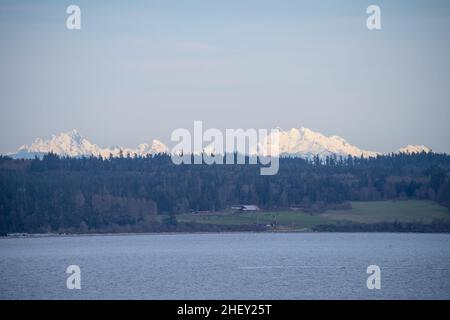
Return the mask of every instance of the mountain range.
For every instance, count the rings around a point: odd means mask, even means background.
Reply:
[[[117,157],[121,155],[126,156],[127,154],[141,156],[145,156],[150,154],[169,153],[169,149],[165,144],[158,140],[154,139],[149,144],[145,143],[140,144],[135,148],[123,148],[118,146],[114,146],[109,148],[103,148],[91,142],[85,138],[76,130],[55,135],[48,139],[37,138],[31,145],[23,145],[15,152],[7,154],[14,158],[30,158],[39,157],[50,152],[63,156],[76,157],[86,156]],[[286,131],[279,129],[278,133],[274,133],[268,136],[250,149],[250,153],[254,153],[267,154],[267,150],[270,150],[271,141],[275,140],[273,135],[277,134],[279,141],[279,154],[283,156],[293,156],[297,157],[310,158],[314,156],[324,157],[332,155],[342,156],[367,157],[371,157],[383,154],[382,153],[373,151],[363,150],[349,143],[344,139],[338,136],[327,136],[303,127],[290,129]],[[431,149],[422,145],[409,145],[398,150],[399,153],[410,153],[431,152]]]
[[[106,158],[110,156],[117,157],[121,154],[125,156],[128,154],[132,155],[145,156],[149,154],[168,153],[169,151],[165,144],[158,140],[152,140],[151,144],[144,143],[140,144],[134,149],[128,148],[124,148],[117,146],[113,146],[109,148],[102,148],[83,137],[75,128],[74,130],[54,135],[49,139],[45,140],[41,138],[37,138],[31,145],[23,145],[15,153],[7,154],[14,158],[33,158],[38,155],[38,157],[51,152],[63,156],[75,157],[88,156],[94,156]]]

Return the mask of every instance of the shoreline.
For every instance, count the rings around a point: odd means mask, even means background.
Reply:
[[[232,234],[445,234],[450,234],[449,232],[393,232],[385,231],[387,232],[379,231],[380,232],[370,231],[365,232],[359,231],[329,231],[331,232],[323,231],[294,231],[264,231],[260,232],[256,231],[229,231],[219,232],[215,231],[209,232],[145,232],[113,233],[89,233],[55,234],[51,233],[21,234],[15,234],[4,236],[0,236],[0,240],[13,239],[51,238],[58,238],[81,237],[92,236],[96,237],[101,236],[123,236],[168,235],[191,235]]]

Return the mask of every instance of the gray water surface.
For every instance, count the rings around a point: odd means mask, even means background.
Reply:
[[[84,236],[0,239],[0,299],[7,299],[450,299],[450,234],[381,234],[293,233],[278,234],[264,233],[231,233],[227,234],[167,234]],[[81,290],[69,290],[66,286],[66,268],[70,265],[78,265],[81,269]],[[370,265],[378,265],[381,269],[381,290],[369,290],[366,285],[367,275],[366,268]]]

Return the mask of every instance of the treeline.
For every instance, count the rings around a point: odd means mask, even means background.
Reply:
[[[366,224],[362,223],[347,223],[323,225],[318,225],[312,228],[313,231],[320,232],[392,232],[415,233],[450,233],[450,220],[436,220],[430,223],[416,222],[383,222]]]
[[[138,158],[128,157],[104,159],[96,158],[62,158],[50,153],[42,159],[24,160],[14,160],[7,157],[0,157],[0,233],[25,232],[63,232],[69,230],[87,231],[138,227],[144,231],[151,230],[161,222],[157,215],[162,214],[174,215],[194,211],[214,211],[223,210],[237,204],[255,204],[264,209],[281,209],[289,207],[296,207],[312,213],[349,201],[367,201],[397,199],[423,199],[436,201],[450,208],[450,156],[443,154],[421,153],[417,154],[398,154],[367,159],[350,157],[346,158],[328,157],[323,160],[316,158],[309,160],[297,158],[281,158],[277,176],[260,176],[259,165],[174,165],[169,156],[163,154]]]

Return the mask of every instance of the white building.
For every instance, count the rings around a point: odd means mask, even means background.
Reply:
[[[233,210],[239,211],[252,212],[260,211],[260,208],[256,205],[240,205],[238,206],[233,206],[232,209]]]

